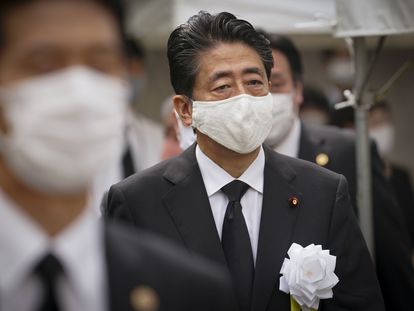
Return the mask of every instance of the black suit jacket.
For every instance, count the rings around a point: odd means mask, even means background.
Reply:
[[[388,177],[394,191],[395,196],[398,202],[399,206],[402,210],[405,220],[407,226],[409,231],[411,242],[411,248],[414,253],[414,195],[409,172],[405,168],[390,164],[390,174]]]
[[[183,249],[176,247],[153,235],[140,231],[129,229],[114,223],[106,224],[105,233],[105,246],[109,291],[109,310],[118,311],[181,311],[185,310],[190,311],[200,310],[207,311],[234,311],[234,301],[232,297],[231,287],[226,271],[211,263],[199,258],[193,258]],[[155,299],[158,304],[157,309],[145,308],[145,295],[150,295],[149,299]],[[144,295],[140,298],[142,302],[141,309],[139,301],[134,303],[137,298],[133,295]]]
[[[383,310],[383,303],[372,263],[351,207],[346,181],[344,177],[307,162],[283,156],[265,148],[264,194],[251,311],[290,310],[289,296],[279,290],[279,273],[287,251],[293,242],[306,246],[312,243],[319,244],[337,257],[336,273],[340,280],[333,290],[335,298],[322,301],[320,310]],[[195,156],[194,144],[178,157],[161,163],[129,178],[112,187],[109,192],[105,213],[107,217],[121,219],[135,225],[158,233],[186,247],[189,251],[226,265],[225,259],[199,168]],[[299,205],[295,207],[288,203],[291,197],[299,198]]]
[[[411,260],[409,235],[401,211],[392,195],[391,187],[384,176],[382,162],[373,143],[371,149],[373,193],[374,238],[376,254],[376,269],[387,310],[414,310],[414,272]],[[352,203],[356,206],[356,194],[357,184],[355,146],[355,135],[349,131],[340,130],[332,127],[317,127],[303,124],[300,141],[299,152],[299,158],[315,162],[318,155],[324,153],[330,159],[324,167],[345,176],[349,184]]]

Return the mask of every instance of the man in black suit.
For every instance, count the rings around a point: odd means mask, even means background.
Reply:
[[[185,246],[190,252],[202,255],[227,267],[231,275],[240,311],[290,310],[289,295],[279,290],[279,280],[282,263],[292,243],[297,243],[305,247],[312,243],[319,244],[337,257],[335,271],[340,281],[333,289],[333,299],[321,299],[321,310],[383,310],[383,303],[373,266],[352,210],[345,178],[315,165],[275,153],[262,145],[271,128],[273,107],[269,79],[273,61],[268,41],[247,22],[225,12],[214,15],[201,11],[171,33],[168,43],[168,53],[171,81],[177,95],[173,99],[175,108],[185,126],[194,126],[197,132],[197,142],[181,155],[128,178],[110,189],[104,214],[111,218],[121,219],[132,224],[155,232]]]
[[[312,162],[345,176],[348,181],[352,204],[356,208],[356,198],[357,178],[355,152],[355,135],[351,132],[327,126],[312,126],[300,122],[297,116],[300,105],[303,99],[303,83],[302,78],[303,72],[300,54],[291,41],[287,37],[279,35],[267,35],[270,42],[275,63],[271,76],[272,88],[276,100],[287,97],[291,100],[284,103],[285,117],[281,118],[285,120],[285,129],[279,129],[277,123],[274,127],[267,142],[275,151]],[[414,292],[414,271],[410,259],[410,245],[408,232],[401,213],[391,192],[391,188],[383,174],[383,165],[375,147],[372,143],[371,150],[372,156],[373,192],[375,256],[377,273],[387,310],[414,310],[414,303],[411,296]]]
[[[122,47],[122,23],[120,7],[115,1],[97,0],[44,0],[8,1],[2,0],[0,4],[0,252],[0,311],[20,310],[115,311],[139,310],[156,311],[232,310],[231,289],[226,272],[201,259],[189,258],[187,252],[176,248],[158,238],[142,232],[135,232],[116,224],[104,225],[96,216],[89,205],[88,192],[95,173],[112,161],[122,149],[123,121],[128,95]]]

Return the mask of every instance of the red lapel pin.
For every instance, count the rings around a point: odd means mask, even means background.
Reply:
[[[299,203],[299,199],[295,196],[294,196],[290,198],[289,199],[289,203],[291,207],[297,207]]]

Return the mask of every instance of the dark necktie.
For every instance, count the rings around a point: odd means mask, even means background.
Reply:
[[[41,311],[56,311],[60,310],[58,305],[57,298],[56,290],[57,286],[56,285],[58,277],[63,274],[63,270],[62,266],[56,257],[50,254],[49,254],[38,264],[35,270],[41,281],[44,289],[44,294],[43,299],[38,310]]]
[[[124,178],[129,177],[129,176],[134,174],[135,173],[135,169],[133,161],[133,159],[131,151],[131,147],[128,145],[123,155],[122,160],[123,172],[123,176]]]
[[[242,197],[249,187],[248,185],[243,182],[238,180],[234,180],[221,189],[227,196],[229,200],[223,224],[222,237],[222,245],[233,282],[237,299],[240,307],[240,311],[250,311],[252,289],[254,276],[254,264],[251,245],[247,227],[242,211],[242,207],[240,201]]]

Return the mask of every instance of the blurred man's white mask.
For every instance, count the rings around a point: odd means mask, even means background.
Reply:
[[[326,71],[327,69],[327,74],[329,78],[330,79],[335,83],[339,84],[343,86],[351,86],[353,82],[355,71],[352,62],[348,59],[336,59],[331,61],[332,62],[328,64]]]
[[[84,67],[73,67],[54,73],[29,79],[9,87],[0,89],[0,102],[6,121],[9,126],[8,133],[0,135],[0,151],[11,171],[23,182],[32,188],[46,193],[61,194],[69,194],[85,190],[97,172],[120,156],[122,149],[126,110],[128,99],[128,86],[126,82]]]
[[[291,93],[272,93],[273,101],[273,110],[272,127],[270,132],[265,141],[270,147],[274,148],[280,144],[288,135],[291,130],[294,123],[295,118],[293,98],[294,95]]]
[[[268,95],[259,97],[243,94],[223,100],[217,101],[193,101],[192,126],[209,137],[213,140],[227,148],[241,154],[246,154],[253,151],[261,145],[269,134],[272,124],[273,98],[270,92]]]
[[[312,125],[319,125],[319,126],[323,125],[327,125],[329,122],[329,117],[326,113],[322,111],[318,111],[317,109],[307,109],[305,110],[300,112],[300,118],[304,123]]]
[[[176,118],[178,126],[179,133],[177,138],[179,142],[180,148],[183,151],[187,149],[190,146],[196,141],[196,135],[193,128],[191,126],[189,127],[184,126],[177,112],[175,111],[174,111]]]
[[[388,123],[384,123],[384,124],[379,125],[369,129],[369,134],[372,139],[376,142],[378,149],[379,152],[381,156],[385,156],[389,155],[392,150],[394,146],[394,129],[392,125]]]

